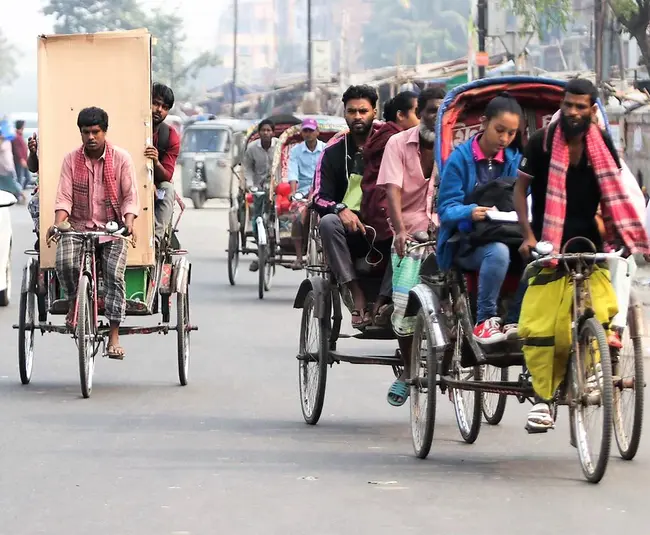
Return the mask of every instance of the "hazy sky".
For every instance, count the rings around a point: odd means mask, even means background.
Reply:
[[[2,9],[0,9],[0,27],[11,42],[21,49],[20,70],[24,73],[36,71],[36,39],[39,34],[52,32],[53,21],[41,14],[43,0],[21,0],[14,2],[7,0],[2,0]],[[189,54],[194,55],[214,43],[218,24],[218,18],[221,11],[230,3],[226,0],[209,1],[203,0],[140,0],[139,2],[143,8],[155,9],[162,7],[172,9],[175,5],[182,6],[181,13],[185,20],[185,31],[188,37],[187,45]]]

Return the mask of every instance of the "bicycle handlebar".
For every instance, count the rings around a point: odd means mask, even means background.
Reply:
[[[48,247],[51,243],[51,242],[59,238],[64,235],[74,236],[84,238],[99,238],[103,237],[114,238],[118,238],[131,243],[135,247],[133,241],[130,236],[124,236],[123,234],[127,228],[123,227],[113,232],[109,232],[104,230],[94,231],[76,231],[74,230],[62,231],[56,228],[54,233],[47,240]]]
[[[524,277],[527,277],[529,273],[532,269],[542,267],[550,267],[551,262],[557,262],[562,261],[566,262],[574,260],[583,261],[590,261],[594,263],[609,260],[619,260],[625,262],[628,266],[628,275],[629,273],[629,261],[621,256],[624,251],[624,247],[615,252],[605,253],[600,252],[596,253],[565,253],[545,255],[541,255],[536,251],[531,251],[531,255],[538,257],[528,264],[524,272]]]

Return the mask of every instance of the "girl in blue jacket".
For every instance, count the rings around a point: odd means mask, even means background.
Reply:
[[[477,187],[503,177],[516,177],[521,157],[521,134],[519,129],[523,118],[523,112],[517,101],[505,92],[488,102],[483,119],[483,131],[454,150],[445,165],[440,184],[438,199],[438,210],[440,221],[437,256],[440,269],[450,269],[454,263],[465,270],[478,272],[477,322],[472,335],[481,344],[494,344],[516,336],[519,306],[514,302],[503,327],[497,313],[497,300],[511,260],[509,247],[503,243],[495,242],[459,252],[457,244],[447,242],[458,229],[466,231],[471,229],[472,222],[486,219],[486,212],[492,208],[473,204],[464,204],[465,198]]]

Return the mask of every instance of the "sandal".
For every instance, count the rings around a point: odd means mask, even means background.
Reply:
[[[303,259],[296,259],[291,265],[291,269],[295,271],[303,270],[304,264],[302,260]]]
[[[387,396],[387,400],[390,405],[397,407],[404,405],[409,396],[409,389],[407,385],[404,381],[397,379],[391,386],[388,392]]]
[[[72,331],[75,327],[74,322],[74,303],[71,303],[69,310],[66,315],[65,319],[65,323],[66,327]]]
[[[542,402],[534,405],[529,412],[526,427],[525,427],[528,433],[544,433],[554,428],[554,422],[549,404]]]
[[[121,346],[117,345],[109,345],[106,352],[107,356],[112,359],[119,360],[123,360],[125,356],[125,351]]]
[[[351,312],[352,320],[352,327],[356,329],[362,330],[366,327],[372,323],[368,309],[364,308],[362,311],[358,310],[354,310]]]
[[[376,310],[373,321],[374,325],[381,327],[384,327],[390,325],[391,319],[392,314],[394,310],[394,305],[391,303],[387,303],[382,305]]]

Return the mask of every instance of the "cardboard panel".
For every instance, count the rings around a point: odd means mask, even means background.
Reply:
[[[38,84],[39,148],[40,232],[43,237],[54,220],[54,204],[63,156],[81,145],[81,137],[76,123],[79,111],[85,107],[96,106],[105,110],[109,117],[108,141],[128,151],[134,160],[139,188],[140,214],[136,221],[137,247],[129,249],[128,266],[146,266],[154,264],[154,236],[153,211],[154,190],[151,163],[144,156],[145,145],[151,142],[152,135],[150,97],[151,85],[151,36],[145,29],[125,32],[111,32],[91,34],[40,36],[38,44]],[[55,247],[48,248],[42,239],[41,244],[41,266],[46,268],[54,267]]]

